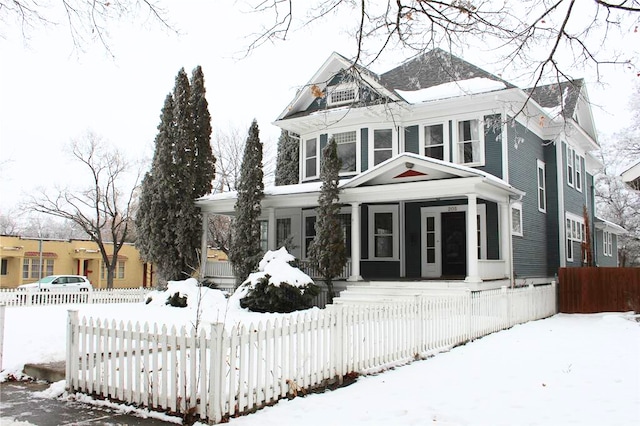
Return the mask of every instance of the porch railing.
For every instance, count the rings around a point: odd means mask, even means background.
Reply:
[[[207,261],[205,272],[205,277],[216,278],[231,278],[235,277],[231,262],[227,261]],[[315,280],[321,278],[321,276],[316,267],[310,261],[300,261],[300,269]],[[347,279],[351,274],[351,263],[349,260],[336,280],[342,280]]]

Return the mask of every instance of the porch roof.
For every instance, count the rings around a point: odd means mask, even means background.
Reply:
[[[344,204],[355,203],[371,203],[461,198],[474,194],[481,198],[498,202],[506,202],[510,198],[519,198],[526,194],[503,180],[480,170],[410,153],[403,153],[388,160],[367,171],[347,180],[342,180],[339,185],[341,189],[340,202]],[[262,208],[295,208],[316,206],[322,182],[311,182],[294,185],[265,187]],[[198,207],[205,212],[233,215],[237,192],[231,192],[209,195],[196,200]]]

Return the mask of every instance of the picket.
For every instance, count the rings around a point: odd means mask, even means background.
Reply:
[[[69,390],[83,392],[155,409],[199,416],[202,420],[218,423],[228,416],[250,412],[283,397],[295,395],[334,380],[340,383],[346,373],[376,371],[434,353],[519,323],[549,316],[555,313],[555,284],[511,289],[504,288],[483,292],[466,292],[461,295],[432,297],[417,296],[409,302],[355,306],[342,305],[257,324],[234,326],[227,332],[222,323],[188,329],[127,322],[78,317],[77,311],[70,311],[68,320],[67,385]]]
[[[8,306],[58,305],[61,304],[97,304],[120,303],[139,303],[144,301],[151,289],[141,287],[130,289],[95,289],[91,291],[79,291],[76,289],[61,289],[54,291],[43,290],[37,291],[28,291],[16,289],[0,289],[0,302]]]

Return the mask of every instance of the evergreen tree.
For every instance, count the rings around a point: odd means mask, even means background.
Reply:
[[[322,151],[321,176],[322,184],[318,202],[317,219],[315,226],[316,234],[310,248],[310,257],[317,266],[320,274],[327,285],[328,293],[328,302],[332,303],[334,295],[333,286],[333,278],[340,274],[347,261],[346,252],[341,224],[339,218],[339,173],[341,166],[341,162],[337,154],[337,145],[333,137]]]
[[[264,187],[263,181],[262,158],[263,153],[259,135],[259,128],[256,120],[254,120],[249,130],[243,158],[240,177],[237,187],[237,200],[234,208],[236,214],[230,252],[230,259],[233,264],[236,275],[241,283],[247,278],[250,273],[256,270],[262,254],[260,244],[260,224],[258,220],[261,213],[261,203]]]
[[[194,71],[193,90],[184,69],[177,74],[174,91],[166,97],[155,142],[155,150],[151,170],[146,174],[141,187],[139,211],[136,220],[138,231],[137,245],[143,258],[157,267],[160,286],[169,280],[185,279],[198,267],[198,252],[201,234],[201,215],[193,201],[210,191],[215,169],[215,162],[209,142],[211,132],[210,119],[204,94],[204,81],[200,67]]]
[[[289,135],[288,131],[282,130],[278,141],[277,150],[275,185],[286,185],[297,184],[299,181],[299,141]]]

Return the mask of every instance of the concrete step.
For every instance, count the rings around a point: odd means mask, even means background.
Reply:
[[[65,361],[58,361],[60,362],[55,362],[40,364],[25,364],[23,370],[24,374],[37,380],[47,381],[51,383],[66,379],[65,378]]]

